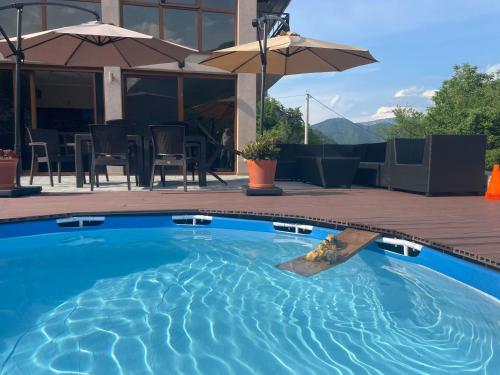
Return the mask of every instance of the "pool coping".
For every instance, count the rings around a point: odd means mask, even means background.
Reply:
[[[377,232],[386,237],[394,237],[418,243],[455,257],[480,265],[498,272],[500,272],[500,263],[477,254],[475,254],[446,245],[441,243],[398,231],[360,223],[315,217],[264,212],[252,211],[216,210],[210,209],[164,209],[160,210],[142,210],[69,212],[59,214],[41,215],[0,219],[0,224],[55,219],[76,216],[92,216],[99,215],[104,216],[151,215],[207,215],[243,219],[271,221],[292,221],[293,223],[310,225],[338,230],[349,228],[372,231]]]

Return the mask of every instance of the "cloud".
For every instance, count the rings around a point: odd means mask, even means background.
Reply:
[[[370,116],[371,121],[372,120],[376,120],[395,117],[394,112],[394,110],[398,107],[392,106],[380,106],[374,114]]]
[[[431,89],[419,88],[415,86],[411,86],[413,87],[402,89],[398,91],[394,94],[394,98],[411,97],[421,97],[425,98],[430,99],[434,96],[437,90],[435,89]]]
[[[489,74],[495,74],[496,76],[500,76],[500,63],[496,64],[489,65],[486,67],[485,72]]]
[[[422,93],[422,97],[428,98],[429,99],[433,98],[438,90],[434,89],[429,89],[431,90],[426,90]]]
[[[330,106],[333,107],[337,104],[338,104],[341,99],[341,96],[340,95],[336,95],[332,97],[330,101]]]
[[[423,88],[417,88],[416,86],[412,86],[412,87],[406,89],[402,89],[396,92],[394,95],[395,98],[405,97],[412,96],[420,96],[421,94],[424,90]]]

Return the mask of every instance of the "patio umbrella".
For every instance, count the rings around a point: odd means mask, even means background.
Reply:
[[[337,72],[363,65],[378,62],[368,50],[351,46],[327,42],[304,37],[292,32],[284,32],[278,36],[268,39],[266,43],[258,41],[216,51],[201,63],[205,65],[222,69],[235,73],[262,73],[261,96],[261,121],[262,121],[264,102],[265,78],[266,73],[281,75],[287,75],[320,72]]]
[[[22,37],[22,50],[26,61],[62,66],[79,67],[96,67],[113,66],[125,68],[163,63],[176,62],[182,64],[187,56],[198,51],[183,46],[161,40],[151,36],[109,24],[94,21],[87,23],[45,31],[26,35]],[[7,59],[15,57],[6,40],[1,40],[0,45],[0,53]],[[16,38],[11,38],[12,43],[16,43]]]
[[[212,101],[194,106],[192,109],[201,116],[214,119],[225,119],[234,117],[235,105],[235,97],[228,98]]]

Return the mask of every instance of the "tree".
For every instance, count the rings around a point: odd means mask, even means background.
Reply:
[[[410,107],[398,107],[394,112],[396,119],[396,124],[387,128],[387,138],[393,138],[397,137],[402,138],[420,138],[425,137],[428,133],[424,121],[425,117],[424,113],[418,111]]]
[[[389,136],[406,137],[421,137],[432,134],[462,134],[467,135],[484,134],[487,138],[487,168],[491,168],[492,164],[500,162],[500,74],[493,74],[481,73],[477,67],[467,64],[454,66],[454,73],[452,77],[444,82],[433,98],[433,104],[425,114],[410,108],[399,108],[395,110],[396,124],[388,130]]]
[[[500,148],[500,80],[494,75],[479,72],[478,67],[467,64],[454,66],[454,74],[452,78],[443,82],[442,87],[437,92],[433,99],[434,105],[428,109],[427,122],[432,134],[485,134],[487,137],[488,149]]]
[[[286,107],[275,98],[266,97],[264,116],[264,133],[274,138],[280,143],[295,143],[299,144],[304,142],[304,134],[305,124],[299,107],[291,108]],[[309,143],[311,144],[334,143],[334,141],[314,130],[310,128],[308,129]],[[260,134],[260,125],[257,128],[257,134]],[[261,124],[260,119],[258,119],[258,124]]]

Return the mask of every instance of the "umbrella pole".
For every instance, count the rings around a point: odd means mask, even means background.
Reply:
[[[14,150],[18,158],[18,162],[16,176],[16,186],[21,187],[22,161],[21,130],[21,80],[22,49],[22,17],[23,7],[17,7],[17,29],[16,52],[15,79],[15,139]]]
[[[266,91],[265,87],[266,83],[267,67],[267,44],[268,28],[268,24],[267,19],[262,22],[263,24],[263,35],[261,35],[261,28],[259,23],[257,27],[257,32],[259,41],[261,60],[261,83],[260,106],[260,128],[261,137],[264,133],[264,124],[265,102]]]
[[[260,104],[260,123],[261,130],[260,128],[261,137],[264,133],[264,124],[265,100],[266,94],[265,90],[266,80],[267,66],[267,62],[266,64],[262,64],[261,71],[261,83]]]

